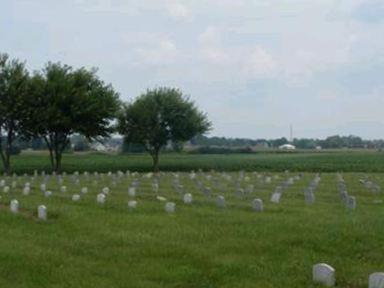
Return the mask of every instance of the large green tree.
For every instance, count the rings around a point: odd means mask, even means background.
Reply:
[[[114,90],[111,85],[107,85],[97,77],[95,69],[89,70],[82,68],[76,70],[69,66],[58,63],[48,63],[41,73],[36,73],[32,78],[32,82],[33,91],[32,95],[34,111],[33,119],[29,128],[30,135],[36,137],[42,137],[45,141],[50,153],[50,157],[52,169],[60,174],[62,155],[64,151],[70,143],[70,136],[76,133],[83,135],[90,140],[98,139],[98,137],[108,137],[113,130],[112,121],[116,116],[120,104],[117,93]]]
[[[150,90],[138,97],[133,103],[129,103],[125,105],[121,114],[118,119],[118,131],[125,136],[129,142],[143,145],[153,160],[153,169],[155,173],[159,170],[159,154],[162,148],[170,143],[178,143],[187,141],[197,135],[207,132],[211,128],[211,124],[207,119],[207,115],[198,110],[195,104],[178,89],[164,87],[156,89]]]
[[[26,121],[29,121],[29,107],[28,103],[30,78],[28,72],[25,67],[25,63],[15,59],[10,59],[8,55],[4,54],[0,54],[0,153],[4,171],[7,175],[10,172],[11,166],[10,160],[12,152],[12,147],[14,140],[22,134]]]

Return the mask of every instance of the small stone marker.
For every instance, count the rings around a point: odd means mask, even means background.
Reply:
[[[87,187],[83,187],[81,190],[81,194],[87,194],[88,192],[88,188]]]
[[[133,200],[129,200],[131,201],[128,201],[128,207],[131,209],[135,209],[137,206],[137,201]]]
[[[104,187],[102,190],[102,193],[105,194],[109,194],[110,190],[108,187]]]
[[[67,191],[67,187],[65,186],[61,186],[60,189],[61,192],[64,193]]]
[[[258,212],[262,212],[263,210],[263,201],[260,199],[254,199],[252,202],[252,207],[254,211]]]
[[[48,190],[49,191],[45,191],[44,194],[44,196],[47,197],[47,198],[52,196],[52,192]]]
[[[347,201],[347,208],[351,209],[352,210],[356,209],[356,198],[353,196],[348,196]]]
[[[274,192],[272,195],[271,199],[269,200],[273,203],[274,203],[278,204],[280,201],[281,193],[277,192]]]
[[[376,272],[378,273],[374,273],[369,276],[369,288],[384,288],[384,273],[382,272]]]
[[[218,195],[216,201],[217,207],[221,208],[225,208],[226,206],[225,200],[224,196],[220,195]]]
[[[14,201],[13,199],[10,203],[10,211],[15,214],[18,213],[19,207],[19,203],[18,201],[14,199]]]
[[[76,202],[80,200],[80,195],[78,194],[74,194],[72,197],[72,201],[75,201]]]
[[[97,203],[102,204],[106,203],[105,202],[106,197],[105,194],[101,193],[97,195]]]
[[[5,186],[3,189],[4,194],[5,193],[9,193],[10,189],[10,187],[9,186]]]
[[[329,265],[324,263],[320,263],[313,266],[313,280],[314,282],[322,284],[328,287],[332,287],[335,286],[335,269]]]
[[[186,194],[184,194],[183,199],[184,203],[187,204],[191,204],[192,202],[192,194],[188,193]]]
[[[47,220],[47,211],[46,206],[42,205],[39,205],[37,211],[38,209],[37,213],[38,211],[38,219],[41,220]]]
[[[175,211],[176,204],[172,202],[167,202],[165,205],[165,211],[168,213],[174,213]]]
[[[136,193],[136,188],[134,187],[130,187],[128,190],[128,195],[132,197],[135,197]]]
[[[28,195],[30,194],[30,187],[29,186],[25,186],[23,189],[23,195],[27,196]]]
[[[315,197],[313,192],[311,191],[306,191],[305,194],[305,200],[308,205],[309,203],[309,205],[314,203],[315,201]]]

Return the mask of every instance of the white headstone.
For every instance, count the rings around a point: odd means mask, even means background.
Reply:
[[[18,201],[14,199],[14,201],[13,199],[10,203],[10,210],[11,212],[16,214],[17,212],[18,214],[19,207],[19,203]]]
[[[46,183],[45,185],[44,183],[40,185],[40,190],[43,192],[47,191],[46,190]]]
[[[88,192],[88,188],[87,187],[83,187],[81,190],[82,195],[83,194],[87,194]]]
[[[354,210],[352,209],[356,209],[356,198],[353,196],[348,196],[347,201],[347,206],[348,208]]]
[[[137,206],[137,201],[133,200],[129,200],[131,201],[128,201],[128,207],[131,209],[135,209]]]
[[[106,197],[105,194],[101,193],[97,195],[97,203],[102,204],[106,203],[105,202]]]
[[[72,201],[76,201],[75,202],[80,200],[80,195],[78,194],[74,194],[72,197]]]
[[[313,204],[315,201],[315,196],[313,192],[311,191],[306,191],[305,194],[305,200],[307,204]]]
[[[45,191],[44,194],[45,198],[46,196],[47,198],[52,196],[52,192],[50,191]]]
[[[9,186],[5,186],[3,189],[4,194],[5,193],[9,193],[10,189],[10,187]]]
[[[67,187],[65,186],[61,186],[60,189],[61,192],[64,193],[67,191]]]
[[[258,212],[262,212],[263,210],[263,201],[260,199],[254,199],[252,202],[252,207],[254,211]]]
[[[271,199],[269,200],[273,203],[274,203],[278,204],[280,200],[281,194],[282,193],[275,192],[274,194],[273,192]]]
[[[110,190],[108,187],[104,187],[102,190],[102,193],[105,194],[109,194]]]
[[[217,195],[216,203],[219,208],[225,208],[226,205],[224,196],[220,195],[218,197]]]
[[[42,205],[39,205],[37,211],[38,209],[37,213],[38,211],[38,219],[43,220],[47,220],[47,211],[46,206]]]
[[[186,193],[185,195],[184,193],[183,200],[185,204],[191,204],[192,202],[192,198],[193,200],[192,194],[188,193]]]
[[[165,205],[165,211],[168,213],[174,213],[175,211],[176,204],[172,202],[167,202]]]
[[[384,288],[384,273],[382,272],[376,272],[378,273],[374,273],[369,276],[369,288]]]
[[[136,193],[136,188],[134,187],[130,187],[128,190],[128,195],[132,197],[135,197]]]
[[[314,282],[322,284],[328,287],[332,287],[335,286],[335,269],[329,265],[324,263],[320,263],[313,266],[313,280]]]
[[[30,193],[30,187],[29,186],[25,186],[23,189],[23,195],[29,195]]]

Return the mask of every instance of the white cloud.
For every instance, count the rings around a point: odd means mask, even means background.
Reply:
[[[166,7],[169,14],[173,19],[178,20],[186,20],[190,19],[191,15],[191,13],[190,11],[184,4],[177,0],[167,0],[166,3]]]
[[[277,76],[278,70],[278,66],[276,62],[270,54],[266,52],[264,48],[257,46],[251,50],[249,55],[242,55],[246,58],[242,59],[244,67],[244,73],[246,73],[249,78],[254,78],[258,79],[263,78],[268,78]]]

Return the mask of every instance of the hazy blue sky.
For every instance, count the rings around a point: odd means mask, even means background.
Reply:
[[[207,112],[214,125],[211,135],[255,138],[289,136],[289,124],[293,124],[295,137],[323,137],[335,133],[360,135],[369,138],[384,138],[384,0],[257,0],[31,0],[0,0],[0,51],[28,61],[29,69],[40,69],[47,60],[60,61],[73,66],[98,67],[100,76],[106,81],[112,83],[123,99],[130,100],[148,88],[165,85],[179,87],[193,98],[203,110]]]

